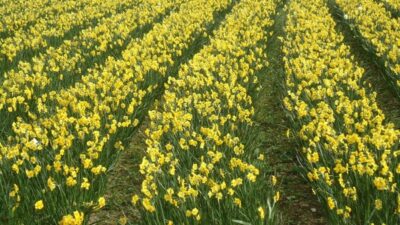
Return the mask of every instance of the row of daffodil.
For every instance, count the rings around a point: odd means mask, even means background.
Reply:
[[[170,77],[161,104],[154,110],[149,112],[151,122],[146,134],[147,151],[140,166],[140,171],[145,177],[141,187],[141,194],[132,196],[132,203],[138,203],[142,213],[143,224],[272,224],[274,220],[275,203],[279,198],[279,192],[274,193],[273,186],[277,179],[267,174],[268,167],[263,155],[256,150],[257,146],[253,118],[254,112],[252,95],[257,84],[257,73],[263,66],[265,57],[263,50],[267,38],[265,29],[273,24],[272,18],[277,4],[272,0],[241,0],[232,10],[206,46],[187,63],[181,67],[177,78]]]
[[[1,3],[0,8],[0,15],[3,15],[0,19],[0,34],[8,35],[12,35],[12,33],[25,27],[30,24],[34,23],[37,19],[44,16],[53,17],[57,13],[61,13],[67,10],[71,10],[77,5],[82,3],[81,1],[65,0],[54,2],[50,5],[48,0],[6,0]]]
[[[13,124],[13,133],[0,147],[0,220],[7,220],[17,224],[54,224],[58,222],[62,224],[80,224],[87,215],[94,209],[104,206],[106,200],[102,197],[106,181],[105,176],[108,169],[124,146],[145,112],[146,104],[150,104],[157,82],[163,81],[167,75],[167,71],[198,36],[205,35],[206,27],[213,23],[215,16],[231,4],[231,0],[192,0],[181,4],[179,11],[174,11],[160,23],[155,24],[152,30],[141,39],[129,44],[119,60],[110,57],[105,64],[92,71],[73,86],[58,92],[54,91],[39,97],[37,107],[38,113],[19,118]],[[157,1],[161,5],[165,4],[169,5],[171,0]],[[171,1],[180,5],[180,1]]]
[[[52,45],[48,38],[63,38],[64,34],[72,30],[77,27],[91,25],[102,17],[112,15],[120,11],[129,6],[134,1],[130,0],[82,0],[75,4],[71,9],[54,13],[53,16],[46,17],[46,15],[35,20],[33,25],[13,32],[11,36],[0,40],[0,60],[9,63],[14,63],[14,59],[25,51],[30,50],[37,50]],[[69,8],[67,3],[66,8]],[[29,14],[29,9],[27,13]]]
[[[33,59],[32,62],[20,61],[18,68],[5,74],[5,77],[0,88],[0,117],[4,120],[0,124],[4,125],[3,133],[10,132],[11,128],[8,124],[12,123],[13,118],[27,112],[32,113],[35,109],[36,102],[42,94],[70,86],[81,78],[94,63],[101,62],[101,60],[96,61],[103,54],[116,48],[120,48],[131,39],[131,33],[138,28],[151,23],[154,19],[163,14],[169,9],[173,8],[176,2],[172,1],[161,4],[156,0],[145,0],[136,2],[134,7],[124,12],[102,20],[97,26],[88,28],[83,30],[71,40],[65,40],[62,45],[57,48],[49,47],[46,52]]]
[[[294,130],[298,135],[302,148],[300,153],[303,157],[303,164],[314,190],[326,207],[331,224],[400,224],[400,196],[398,185],[400,178],[400,145],[399,141],[400,131],[395,129],[393,124],[385,121],[385,116],[378,107],[376,101],[376,94],[364,87],[363,78],[364,70],[358,66],[350,52],[349,47],[343,44],[344,37],[335,31],[335,23],[324,0],[292,0],[287,11],[288,16],[285,27],[286,35],[283,46],[287,93],[284,103],[294,122]]]
[[[341,11],[343,12],[345,21],[350,25],[350,27],[363,43],[365,48],[377,55],[382,62],[386,72],[393,82],[393,86],[400,97],[400,20],[391,17],[390,12],[386,10],[383,3],[378,3],[373,0],[335,0]]]

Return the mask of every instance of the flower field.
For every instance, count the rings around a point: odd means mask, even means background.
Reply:
[[[35,0],[0,0],[0,224],[12,225],[155,224],[277,225],[282,224],[348,224],[389,225],[400,224],[400,52],[400,21],[397,16],[400,4],[395,0],[173,0]]]

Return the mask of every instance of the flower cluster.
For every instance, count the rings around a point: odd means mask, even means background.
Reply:
[[[370,91],[363,82],[364,71],[356,62],[350,52],[349,47],[343,44],[343,36],[335,31],[335,23],[330,14],[325,1],[321,0],[292,0],[287,10],[288,18],[285,26],[286,36],[283,43],[283,47],[286,76],[287,96],[284,101],[286,107],[294,120],[294,129],[297,134],[302,145],[301,153],[308,177],[315,191],[326,205],[329,212],[329,219],[332,224],[398,224],[400,220],[400,193],[398,187],[400,162],[399,158],[400,148],[400,131],[394,128],[394,125],[385,121],[385,115],[377,106],[376,93]],[[358,10],[351,4],[358,1],[341,1],[346,3],[350,10]]]
[[[277,4],[270,0],[242,0],[233,7],[232,12],[227,15],[220,28],[213,33],[208,44],[186,64],[182,66],[176,78],[170,77],[161,103],[156,109],[149,112],[150,126],[146,133],[147,152],[140,166],[140,171],[145,177],[142,183],[140,194],[133,196],[132,203],[138,204],[143,213],[144,224],[233,224],[237,223],[248,224],[267,224],[274,220],[274,203],[279,200],[279,192],[274,192],[273,187],[277,178],[266,179],[268,166],[256,150],[255,128],[252,118],[254,114],[252,90],[257,86],[257,72],[264,66],[266,57],[263,51],[267,39],[265,29],[273,24],[272,18]]]
[[[393,9],[397,11],[398,12],[400,12],[400,2],[397,0],[381,0],[384,2]]]

